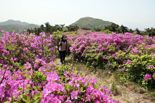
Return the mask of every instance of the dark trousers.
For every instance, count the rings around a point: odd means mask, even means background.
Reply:
[[[61,63],[63,64],[65,60],[66,55],[66,51],[59,51],[59,55]]]

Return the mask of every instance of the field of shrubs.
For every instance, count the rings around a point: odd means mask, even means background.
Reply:
[[[21,34],[5,32],[0,39],[0,103],[119,103],[119,101],[113,99],[111,91],[106,87],[98,84],[95,78],[87,78],[81,74],[74,71],[68,66],[59,66],[55,65],[54,61],[56,57],[55,39],[51,36],[45,35],[45,33],[42,33],[38,36],[31,34]]]
[[[56,49],[58,37],[54,35],[47,35],[43,32],[38,35],[25,33],[21,34],[15,33],[4,32],[0,38],[0,103],[121,103],[118,100],[113,98],[113,93],[105,86],[99,84],[96,78],[89,78],[84,75],[80,73],[75,71],[71,66],[67,65],[56,65],[55,60],[57,57],[57,49]],[[155,44],[155,37],[143,36],[129,33],[121,34],[108,34],[91,32],[85,35],[70,35],[67,37],[70,44],[70,55],[73,56],[74,60],[95,68],[99,68],[104,70],[117,71],[122,72],[126,79],[130,80],[148,89],[155,89]]]
[[[83,35],[75,37],[70,37],[70,40],[73,42],[71,47],[70,48],[71,51],[75,59],[84,63],[89,66],[93,66],[94,68],[98,68],[107,69],[113,71],[119,71],[124,73],[126,78],[139,84],[149,89],[151,88],[155,88],[155,62],[154,53],[155,47],[154,42],[155,44],[155,38],[153,37],[137,35],[129,33],[121,34],[114,34],[116,33],[110,34],[103,34],[105,33],[100,34],[93,32],[86,35]]]

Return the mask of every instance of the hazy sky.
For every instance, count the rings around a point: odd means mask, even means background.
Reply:
[[[87,16],[98,18],[105,20],[114,22],[121,25],[122,24],[132,28],[136,28],[137,27],[141,29],[148,27],[155,27],[155,0],[0,0],[0,21],[4,21],[10,19],[20,20],[26,22],[38,24],[42,24],[46,22],[50,22],[52,24],[65,24],[67,25],[72,23],[79,19],[79,18]]]

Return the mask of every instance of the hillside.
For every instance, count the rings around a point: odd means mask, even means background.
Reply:
[[[93,30],[96,29],[101,29],[105,27],[106,26],[108,26],[112,24],[112,22],[101,20],[103,19],[98,19],[90,17],[83,17],[85,18],[80,18],[79,20],[72,24],[70,25],[74,25],[75,27],[75,25],[81,28],[85,28]]]
[[[0,22],[0,29],[7,31],[11,31],[20,32],[25,31],[25,30],[37,27],[39,27],[39,26],[34,24],[30,24],[28,23],[15,20],[7,20],[9,21]]]

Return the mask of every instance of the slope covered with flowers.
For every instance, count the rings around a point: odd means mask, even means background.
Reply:
[[[155,88],[155,66],[155,60],[154,55],[155,45],[154,47],[155,41],[155,37],[153,37],[138,35],[129,33],[121,34],[114,34],[116,33],[110,34],[106,34],[102,33],[98,34],[98,33],[93,32],[85,35],[81,35],[74,37],[69,37],[70,42],[72,42],[70,49],[76,60],[81,61],[85,63],[89,66],[97,67],[100,68],[105,69],[122,71],[122,72],[127,74],[128,78],[135,82],[148,87],[151,88]]]
[[[42,33],[38,36],[31,34],[21,34],[11,33],[5,32],[0,39],[0,103],[8,102],[17,103],[74,103],[119,103],[112,98],[112,93],[106,87],[98,85],[95,79],[85,77],[80,74],[73,71],[70,67],[66,66],[56,66],[54,62],[56,55],[54,38],[52,36],[48,36]]]

